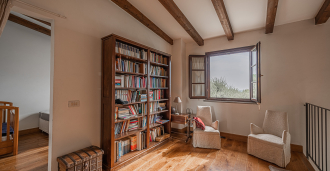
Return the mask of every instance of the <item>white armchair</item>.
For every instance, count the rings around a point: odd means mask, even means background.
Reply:
[[[261,128],[251,122],[250,129],[251,133],[248,137],[248,154],[252,155],[267,161],[275,164],[281,167],[286,167],[289,162],[290,162],[291,154],[290,146],[291,138],[289,131],[288,117],[286,112],[279,112],[267,110],[265,116],[264,122],[263,123],[263,127]]]
[[[193,145],[194,147],[207,148],[212,148],[219,149],[221,148],[221,144],[220,133],[218,129],[218,121],[212,122],[212,118],[211,107],[209,106],[198,106],[197,109],[197,117],[201,119],[205,125],[205,130],[199,129],[201,128],[196,128],[196,124],[197,123],[193,122]]]

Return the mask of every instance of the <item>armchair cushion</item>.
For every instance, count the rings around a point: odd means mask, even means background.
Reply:
[[[252,123],[250,125],[250,133],[253,134],[263,134],[264,132],[264,130],[256,125]]]
[[[283,149],[284,142],[283,144],[282,139],[283,138],[274,135],[268,134],[250,134],[249,137],[250,138],[252,139],[263,143],[266,144]]]
[[[201,119],[204,122],[205,126],[211,126],[212,122],[212,118],[211,107],[209,106],[198,106],[197,109],[197,117]]]
[[[203,130],[205,130],[205,126],[203,122],[200,118],[196,117],[193,117],[194,120],[196,124],[196,127],[199,128]]]
[[[219,121],[218,120],[214,121],[211,125],[211,127],[215,129],[216,130],[218,130],[218,125]]]
[[[197,128],[194,130],[194,134],[215,134],[213,133],[219,134],[219,131],[210,126],[205,126],[205,130],[199,129],[201,128]]]

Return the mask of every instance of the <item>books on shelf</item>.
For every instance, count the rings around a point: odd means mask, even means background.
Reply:
[[[159,78],[154,78],[150,79],[150,87],[153,88],[165,88],[167,84],[167,79]]]
[[[136,76],[132,75],[125,75],[124,78],[125,80],[124,87],[129,88],[146,88],[147,80],[145,77]]]
[[[149,116],[149,124],[153,124],[158,122],[156,121],[160,121],[162,118],[162,116],[157,114]]]
[[[158,111],[159,103],[158,101],[154,102],[150,102],[150,106],[149,104],[150,109],[150,113],[155,112],[157,112]]]
[[[150,55],[150,61],[153,62],[165,64],[167,65],[168,64],[168,60],[167,57],[165,57],[161,55],[151,52]]]
[[[154,121],[159,124],[163,124],[169,122],[169,120],[156,120],[158,121]]]
[[[116,61],[116,69],[117,71],[128,72],[137,73],[146,74],[147,72],[147,64],[145,63],[134,62],[132,61],[126,60],[119,58],[117,58]]]
[[[150,68],[150,73],[151,75],[160,76],[167,76],[167,73],[165,69],[161,67],[157,66],[155,66],[151,65]]]
[[[147,104],[145,103],[140,104],[128,105],[128,106],[124,108],[120,108],[116,107],[115,112],[116,110],[115,119],[127,119],[138,116],[142,116],[147,115]]]
[[[134,57],[142,59],[147,60],[147,51],[143,50],[145,49],[140,50],[140,49],[126,44],[121,42],[116,42],[115,51],[117,53],[119,53],[125,55]]]
[[[154,90],[150,92],[150,96],[153,97],[149,100],[158,100],[166,98],[165,97],[165,91],[163,90]]]
[[[128,103],[143,102],[147,101],[146,96],[147,95],[140,91],[124,90],[115,90],[115,99],[120,99],[124,101],[128,101]]]
[[[161,125],[161,126],[153,128],[150,129],[150,134],[149,141],[152,142],[156,141],[156,138],[160,136],[165,134],[165,130],[163,125]]]

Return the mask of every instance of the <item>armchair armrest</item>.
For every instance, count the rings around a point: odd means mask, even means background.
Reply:
[[[264,130],[258,126],[252,123],[250,125],[250,133],[253,134],[260,134],[264,133]]]
[[[211,128],[212,127],[216,130],[220,130],[218,129],[219,123],[219,121],[217,120],[215,121],[211,124]]]
[[[282,142],[285,144],[290,144],[291,140],[291,136],[290,133],[285,130],[284,130],[282,134]]]
[[[196,122],[193,120],[192,119],[193,125],[193,130],[197,129],[196,128]]]

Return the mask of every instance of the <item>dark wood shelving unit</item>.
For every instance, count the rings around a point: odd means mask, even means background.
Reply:
[[[149,47],[114,34],[112,34],[103,38],[102,39],[102,90],[101,94],[102,102],[101,108],[102,112],[101,117],[101,147],[104,151],[103,160],[103,169],[107,171],[116,170],[130,163],[153,150],[169,141],[169,138],[160,142],[149,142],[150,133],[150,129],[163,125],[166,133],[171,134],[171,116],[170,112],[171,104],[171,55]],[[146,102],[136,102],[123,105],[121,104],[115,104],[115,90],[147,90],[148,93],[152,90],[160,90],[164,91],[164,99],[152,100],[148,97]],[[147,148],[139,151],[133,151],[126,154],[116,161],[115,141],[140,133],[144,130],[146,133],[145,143]],[[129,105],[141,104],[142,103],[147,103],[147,113],[145,116],[139,115],[133,118],[123,119],[115,119],[115,107],[126,107]],[[147,78],[147,88],[121,87],[115,87],[115,75],[129,75],[145,77]],[[120,58],[139,63],[147,63],[147,74],[128,72],[124,72],[116,70],[116,59]],[[132,119],[143,118],[141,117],[146,117],[147,124],[145,127],[130,131],[125,132],[115,135],[115,124]],[[119,42],[147,52],[147,60],[118,53],[116,53],[116,42]],[[166,87],[154,88],[150,88],[150,80],[155,77],[166,79]],[[149,74],[151,66],[159,66],[165,68],[167,76],[157,76]],[[149,111],[152,102],[162,102],[166,103],[166,110],[154,112]],[[168,64],[157,63],[150,60],[151,52],[161,56],[167,58]],[[163,124],[154,123],[149,125],[150,116],[158,114],[164,119],[170,121]]]

